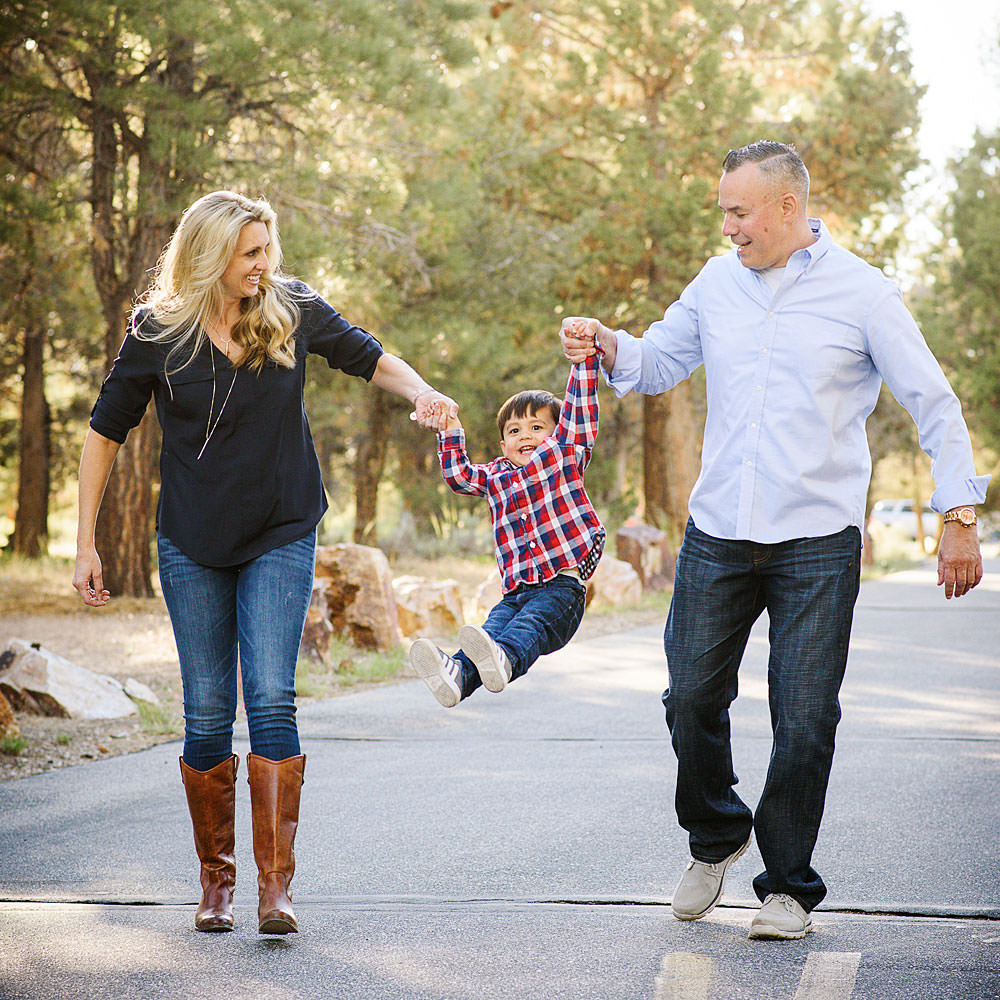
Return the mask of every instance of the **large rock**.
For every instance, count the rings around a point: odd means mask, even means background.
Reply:
[[[41,715],[85,719],[120,718],[138,713],[137,707],[124,691],[121,684],[112,678],[82,668],[34,643],[13,639],[0,657],[0,691],[15,710]]]
[[[132,677],[126,679],[123,685],[124,692],[134,701],[141,701],[155,705],[160,705],[160,699],[150,687]]]
[[[327,616],[325,590],[325,581],[315,581],[310,605],[307,611],[300,648],[302,653],[320,664],[326,661],[334,634],[333,627]]]
[[[397,605],[399,627],[404,636],[428,635],[433,636],[453,636],[465,622],[462,604],[460,583],[452,579],[437,580],[411,575],[395,578],[392,583]]]
[[[499,603],[502,597],[501,576],[498,569],[494,569],[491,573],[479,586],[474,593],[473,600],[475,612],[480,621],[484,621],[494,606]]]
[[[317,548],[316,573],[312,604],[329,623],[333,634],[344,636],[358,647],[382,650],[390,649],[401,643],[396,602],[388,560],[382,551],[373,547],[345,543]]]
[[[615,547],[618,559],[628,562],[637,573],[645,590],[660,590],[672,585],[676,559],[665,532],[653,526],[640,523],[622,526],[616,534]]]
[[[4,695],[0,693],[0,740],[19,737],[20,733],[19,727],[10,703]]]
[[[643,590],[641,580],[638,574],[629,563],[604,553],[595,573],[589,582],[589,586],[594,595],[594,599],[606,605],[615,606],[637,605],[641,600]]]

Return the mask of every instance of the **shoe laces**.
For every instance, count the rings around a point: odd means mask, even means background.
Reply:
[[[796,909],[797,903],[791,895],[775,893],[777,894],[770,894],[765,901],[765,905],[773,901],[781,904],[789,914],[796,914]]]
[[[710,863],[701,861],[692,857],[688,863],[687,870],[692,870],[696,865],[701,867],[714,875],[718,873],[718,870],[725,862]]]

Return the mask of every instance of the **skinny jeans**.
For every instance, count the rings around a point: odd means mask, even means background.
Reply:
[[[237,705],[237,667],[240,673],[252,753],[277,761],[301,753],[295,717],[295,673],[299,647],[312,588],[316,538],[314,530],[301,539],[276,548],[242,565],[221,568],[201,565],[184,554],[162,534],[158,540],[159,575],[176,642],[182,679],[185,725],[183,760],[191,767],[204,772],[231,756]]]

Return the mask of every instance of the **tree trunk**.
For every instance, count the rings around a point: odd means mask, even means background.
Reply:
[[[378,488],[385,464],[388,441],[390,408],[388,394],[377,389],[372,396],[372,403],[369,413],[369,426],[358,442],[355,466],[355,504],[356,512],[353,536],[355,543],[374,546],[378,545],[376,523]]]
[[[155,417],[148,412],[139,426],[133,429],[119,452],[109,480],[96,526],[96,543],[104,568],[104,585],[112,594],[139,597],[152,597],[154,593],[151,584],[152,503],[150,474],[156,437]]]
[[[25,330],[23,354],[23,379],[21,413],[19,479],[15,525],[10,547],[15,554],[35,559],[46,552],[48,538],[47,525],[50,485],[49,471],[50,451],[50,413],[44,390],[44,330],[34,325]]]
[[[670,533],[672,542],[678,543],[683,534],[688,515],[688,498],[698,474],[698,455],[690,383],[684,382],[658,396],[643,397],[643,456],[645,520]]]

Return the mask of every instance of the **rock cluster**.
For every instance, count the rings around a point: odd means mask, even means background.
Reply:
[[[37,644],[13,638],[0,655],[0,696],[16,712],[81,719],[108,719],[137,714],[136,704],[117,680],[80,667]]]
[[[302,641],[303,653],[321,662],[326,661],[333,635],[346,638],[359,648],[381,650],[391,649],[400,643],[400,634],[397,607],[388,560],[379,548],[345,543],[318,547],[313,591]]]

